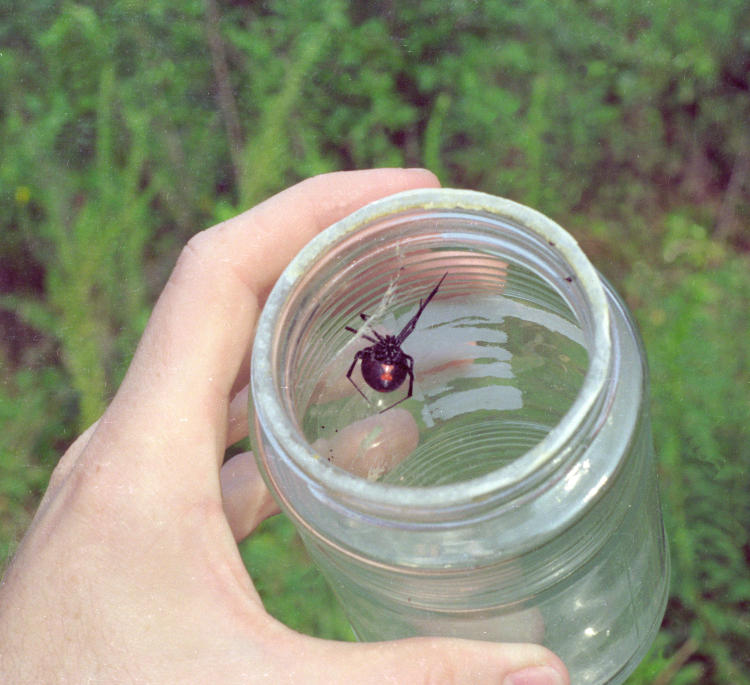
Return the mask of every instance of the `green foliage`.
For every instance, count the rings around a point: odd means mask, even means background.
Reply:
[[[294,629],[320,637],[339,640],[353,640],[353,634],[340,606],[336,601],[330,588],[317,570],[312,566],[305,550],[291,523],[284,516],[278,516],[263,523],[253,535],[241,545],[242,556],[269,613]]]
[[[43,148],[28,149],[28,159],[40,172],[26,187],[35,204],[19,209],[17,220],[30,251],[46,269],[46,300],[41,308],[38,300],[20,297],[14,302],[21,317],[60,343],[62,360],[80,399],[80,429],[97,419],[104,408],[108,390],[113,386],[112,369],[132,347],[145,321],[145,286],[142,268],[144,245],[151,231],[147,209],[153,193],[141,177],[145,156],[145,125],[135,114],[122,123],[124,130],[132,139],[125,159],[120,163],[115,159],[115,123],[113,113],[115,85],[113,69],[108,68],[101,71],[94,113],[94,150],[91,168],[79,177],[77,187],[69,187],[72,180],[59,165],[46,159]],[[32,219],[31,212],[42,207],[47,211],[37,220]],[[51,126],[46,120],[39,128]],[[28,128],[18,137],[29,135]]]
[[[750,329],[750,260],[732,255],[708,238],[706,231],[680,214],[669,214],[661,264],[636,263],[627,288],[637,307],[651,364],[654,436],[660,458],[666,524],[671,536],[673,569],[672,591],[684,624],[676,631],[697,641],[700,650],[714,665],[717,682],[741,682],[750,667],[747,648],[750,632],[746,606],[750,606],[750,580],[747,557],[750,546],[750,499],[747,495],[750,458],[750,351],[747,334]]]
[[[643,328],[653,379],[653,421],[674,570],[672,600],[659,641],[629,683],[742,683],[750,671],[748,462],[750,265],[747,260],[750,171],[750,81],[750,13],[744,0],[673,2],[593,0],[392,3],[384,0],[297,0],[239,3],[222,0],[117,0],[0,2],[0,421],[0,559],[7,557],[41,495],[52,463],[78,430],[97,418],[116,387],[179,245],[203,225],[225,218],[301,178],[330,170],[387,165],[427,165],[448,185],[477,188],[526,202],[570,226],[594,261],[625,293]],[[330,637],[351,637],[343,617],[285,521],[267,522],[242,551],[271,613],[299,630]]]
[[[7,374],[6,360],[0,355],[0,425],[4,426],[0,434],[0,570],[4,567],[16,545],[18,535],[29,523],[29,511],[39,500],[45,488],[48,475],[63,445],[71,439],[75,415],[72,396],[57,368],[46,366],[32,370],[26,369],[19,370],[11,376]]]

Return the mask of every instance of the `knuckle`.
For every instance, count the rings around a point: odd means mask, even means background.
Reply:
[[[424,685],[457,685],[459,682],[459,677],[456,670],[455,664],[449,659],[445,657],[440,657],[430,663],[425,672],[423,681]]]
[[[215,263],[217,258],[215,241],[207,230],[193,235],[182,248],[168,282],[171,286],[192,282],[197,278],[205,278],[206,274],[216,273]]]
[[[176,270],[179,270],[192,267],[194,265],[204,263],[207,258],[209,249],[209,241],[204,230],[192,236],[183,247],[178,258],[177,263]]]
[[[466,679],[465,669],[468,662],[453,647],[451,643],[440,639],[436,640],[429,638],[414,638],[407,642],[409,649],[416,651],[416,657],[412,660],[415,670],[413,682],[423,685],[455,685],[472,682]]]

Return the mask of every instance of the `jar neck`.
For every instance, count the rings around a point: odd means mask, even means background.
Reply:
[[[283,480],[290,478],[304,485],[311,494],[341,516],[375,520],[403,529],[448,527],[517,507],[530,500],[556,480],[582,455],[605,416],[612,362],[609,307],[601,281],[573,238],[554,222],[535,211],[503,199],[474,192],[442,189],[405,192],[370,205],[331,227],[310,243],[285,271],[267,301],[257,330],[252,377],[256,433],[263,432],[267,445],[259,455],[270,484],[290,512],[297,506],[285,496]],[[475,274],[476,253],[489,262],[479,267],[483,279],[498,278],[499,264],[510,259],[547,285],[541,299],[557,297],[566,305],[582,332],[582,340],[588,354],[588,367],[581,388],[568,410],[543,439],[514,461],[481,477],[444,486],[406,487],[368,481],[322,461],[301,431],[300,413],[313,391],[314,381],[297,372],[320,367],[319,349],[307,356],[303,349],[312,329],[331,346],[342,345],[340,318],[372,309],[383,297],[389,283],[369,276],[405,263],[422,283],[435,282],[442,268],[434,255],[447,253],[469,240],[473,247],[471,263],[453,255],[452,274]],[[356,267],[369,287],[343,290],[340,272]],[[449,298],[456,287],[447,280],[440,292]],[[399,240],[391,239],[394,225],[399,227]]]

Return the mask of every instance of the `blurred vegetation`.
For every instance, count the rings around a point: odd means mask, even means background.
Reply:
[[[239,211],[303,177],[331,170],[389,165],[427,165],[448,185],[479,189],[532,205],[564,224],[628,300],[643,330],[652,372],[654,431],[673,560],[672,597],[659,639],[629,684],[750,683],[750,239],[750,9],[746,1],[563,0],[415,2],[365,1],[117,0],[0,2],[0,559],[7,560],[28,522],[57,457],[78,431],[93,422],[112,395],[180,245],[196,230]],[[350,638],[346,622],[284,519],[269,520],[242,550],[270,610],[291,626],[321,636]]]

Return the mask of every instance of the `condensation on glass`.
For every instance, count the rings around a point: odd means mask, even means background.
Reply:
[[[564,660],[575,684],[621,683],[646,652],[660,625],[667,597],[669,563],[658,495],[648,413],[648,384],[643,349],[632,320],[620,298],[591,265],[571,235],[540,213],[510,201],[472,191],[432,189],[405,192],[373,203],[327,229],[304,248],[280,277],[260,317],[252,358],[251,437],[264,478],[338,596],[359,640],[384,640],[419,635],[455,636],[495,641],[534,641],[548,646]],[[403,347],[414,360],[414,396],[380,414],[400,396],[369,391],[364,399],[345,377],[356,351],[367,345],[368,329],[384,334],[399,332],[444,273],[446,278]]]

